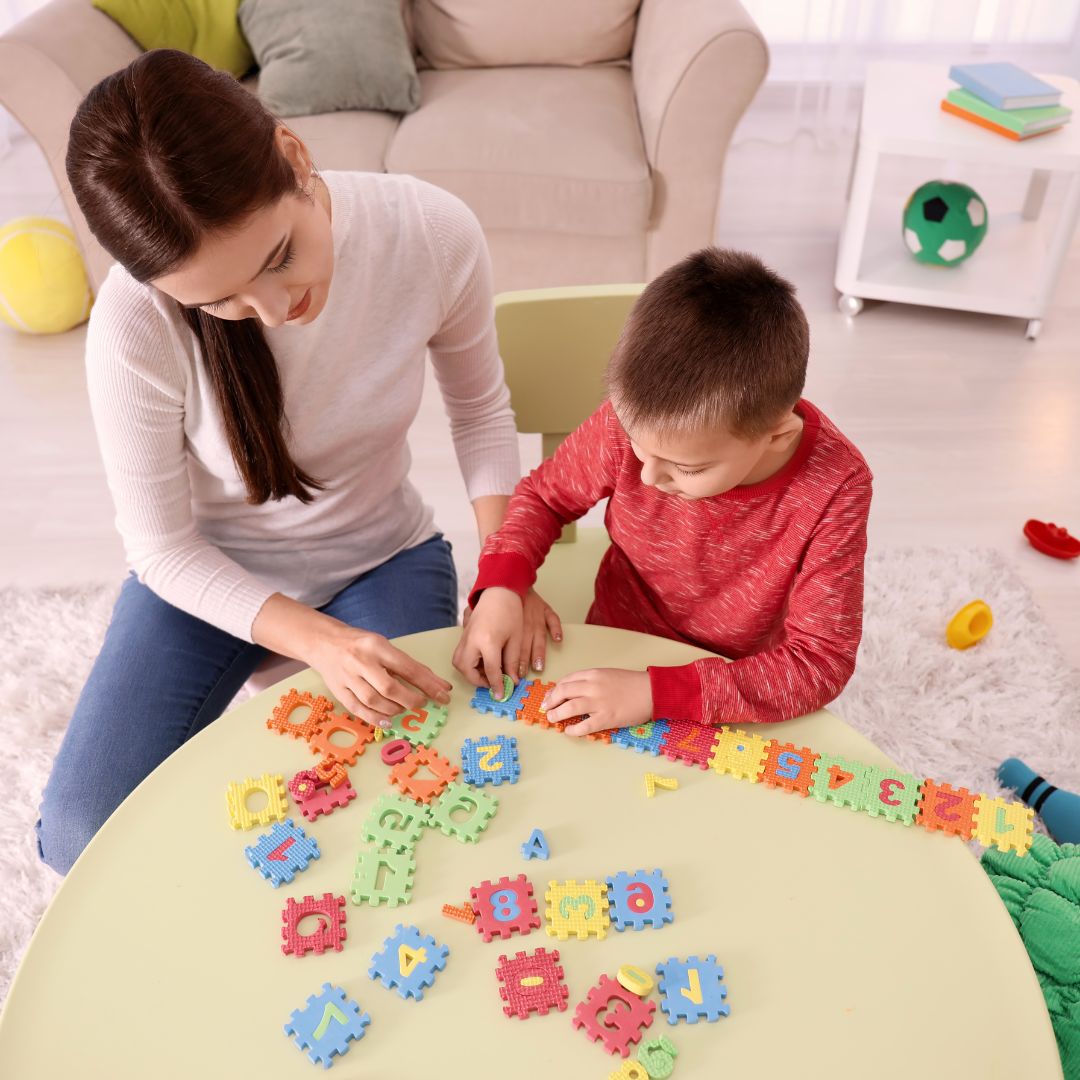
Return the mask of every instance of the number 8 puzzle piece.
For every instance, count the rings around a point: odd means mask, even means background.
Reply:
[[[519,875],[514,878],[502,877],[497,882],[486,881],[471,889],[472,907],[476,914],[475,926],[485,941],[491,941],[493,937],[508,938],[515,932],[524,935],[539,927],[541,923],[538,913],[538,906],[533,894],[533,887],[525,875]]]
[[[629,928],[639,930],[649,927],[658,928],[673,921],[668,882],[660,869],[648,873],[643,870],[637,870],[632,873],[621,872],[607,878],[610,920],[619,932]]]
[[[565,941],[572,935],[583,941],[592,935],[603,940],[610,924],[608,912],[609,902],[604,886],[591,879],[581,883],[573,880],[563,882],[551,881],[545,896],[548,905],[545,914],[548,921],[547,934]]]

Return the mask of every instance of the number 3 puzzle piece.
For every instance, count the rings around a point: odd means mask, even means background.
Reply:
[[[551,881],[545,896],[548,905],[545,914],[548,924],[546,928],[547,935],[566,941],[571,935],[582,941],[593,935],[601,940],[605,937],[610,921],[608,913],[609,903],[604,886],[593,880],[587,880],[581,883],[573,880],[563,882]]]
[[[641,998],[604,974],[576,1008],[572,1022],[575,1029],[582,1029],[591,1041],[602,1041],[609,1053],[618,1053],[628,1057],[630,1044],[639,1042],[645,1029],[652,1024],[655,1002]]]

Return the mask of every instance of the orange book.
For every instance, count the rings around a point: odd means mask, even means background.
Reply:
[[[1016,132],[995,123],[985,118],[961,108],[944,98],[941,102],[942,110],[976,124],[1014,141],[1019,141],[1044,135],[1060,129],[1058,126],[1027,136],[1022,137]]]

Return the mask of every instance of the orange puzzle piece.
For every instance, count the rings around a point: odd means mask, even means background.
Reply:
[[[367,743],[374,741],[375,733],[372,726],[361,720],[344,713],[336,715],[332,713],[309,739],[309,743],[314,754],[323,756],[325,762],[334,761],[344,765],[352,766],[363,753]],[[332,741],[332,736],[337,733],[345,733],[353,736],[353,743],[346,745],[340,745]]]
[[[321,695],[317,697],[308,692],[301,692],[291,687],[275,707],[266,722],[266,727],[279,733],[289,735],[294,738],[308,740],[320,729],[322,725],[333,713],[333,703]],[[303,721],[295,722],[291,719],[292,712],[304,706],[310,710],[307,717]]]
[[[967,839],[973,836],[975,829],[975,814],[977,795],[962,787],[955,789],[947,783],[939,783],[927,778],[921,785],[919,811],[915,822],[930,830],[938,830]]]
[[[397,786],[401,793],[421,803],[428,804],[445,790],[448,784],[458,776],[460,770],[447,759],[431,748],[420,746],[412,751],[389,771],[389,782]],[[424,766],[431,774],[430,778],[417,777],[417,773]]]
[[[819,755],[807,747],[796,748],[791,742],[781,743],[776,740],[769,740],[764,769],[761,778],[766,785],[796,792],[805,798],[809,793]]]

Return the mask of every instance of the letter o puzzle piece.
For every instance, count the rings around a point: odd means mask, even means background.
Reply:
[[[914,822],[917,812],[921,780],[913,775],[897,770],[892,770],[874,766],[865,766],[863,799],[866,812],[874,817],[880,816],[891,821],[897,821],[909,826]]]
[[[291,687],[274,708],[266,723],[268,729],[299,739],[308,740],[319,729],[321,725],[333,712],[333,703],[325,697],[321,696],[316,697],[308,692],[301,692]],[[300,707],[309,709],[308,715],[302,721],[294,721],[291,714]]]
[[[470,890],[472,907],[476,915],[475,924],[477,930],[487,942],[497,936],[502,939],[508,939],[514,932],[524,935],[541,926],[532,884],[525,875],[518,875],[514,878],[504,877],[495,882],[485,881]]]
[[[636,726],[617,729],[612,733],[611,744],[630,748],[639,753],[649,753],[656,757],[660,754],[662,742],[670,724],[669,720],[659,719]]]
[[[312,751],[315,755],[322,755],[325,762],[336,762],[342,765],[352,766],[363,753],[367,744],[374,740],[374,728],[360,719],[343,714],[331,714],[309,740]],[[333,741],[333,735],[343,733],[353,740],[344,746]]]
[[[807,747],[796,748],[791,742],[782,743],[776,740],[769,740],[764,768],[761,778],[766,785],[797,793],[805,798],[809,793],[819,755]]]
[[[430,825],[464,843],[477,842],[481,833],[486,829],[498,808],[498,801],[493,795],[458,782],[447,784],[445,791],[430,804]],[[464,819],[454,815],[463,811],[470,815]]]
[[[513,736],[497,735],[490,737],[473,739],[467,738],[461,748],[463,778],[468,783],[481,788],[489,784],[497,786],[505,782],[513,784],[518,781],[520,774],[517,740]]]
[[[333,1063],[333,1057],[347,1054],[351,1042],[361,1040],[370,1021],[370,1015],[361,1012],[358,1004],[347,997],[344,990],[327,982],[323,984],[320,994],[309,996],[306,1006],[293,1011],[289,1022],[284,1025],[285,1034],[293,1037],[299,1049],[306,1051],[310,1062],[329,1068]]]
[[[672,760],[698,766],[703,769],[709,768],[713,751],[718,735],[717,729],[691,721],[671,720],[667,730],[661,740],[660,753]]]
[[[839,807],[847,807],[855,811],[867,809],[867,786],[870,770],[870,766],[835,755],[821,752],[818,757],[811,793],[818,802],[829,802]]]
[[[760,780],[768,750],[768,742],[759,736],[734,729],[722,729],[717,739],[710,762],[712,768],[719,774],[727,773],[738,779],[745,779],[755,784]]]
[[[539,948],[532,953],[517,952],[514,959],[508,959],[506,955],[500,955],[496,973],[501,985],[499,992],[504,1003],[503,1011],[506,1016],[527,1019],[533,1011],[544,1016],[553,1008],[564,1012],[567,1007],[568,988],[563,981],[565,973],[559,963],[560,955],[557,950],[549,951]]]
[[[269,833],[258,837],[255,844],[244,849],[244,853],[250,865],[276,889],[283,882],[290,883],[297,872],[305,870],[311,861],[320,857],[318,846],[314,838],[307,837],[302,828],[297,827],[291,819],[273,824]]]
[[[396,785],[401,793],[419,802],[429,803],[445,791],[448,784],[460,774],[458,768],[436,751],[427,747],[417,747],[391,769],[389,776],[390,783]],[[423,768],[430,774],[426,777],[419,774]]]
[[[383,949],[373,956],[369,973],[370,978],[379,980],[387,989],[396,989],[401,998],[422,1000],[424,989],[432,987],[437,972],[445,969],[449,952],[448,946],[440,946],[431,935],[421,935],[417,927],[398,924],[393,935],[385,939]]]
[[[391,718],[391,725],[387,733],[407,740],[415,746],[429,746],[448,720],[448,707],[428,700],[423,708],[416,710],[407,710]]]
[[[673,921],[668,882],[660,869],[648,873],[643,870],[637,870],[632,873],[621,872],[607,878],[610,920],[619,932],[628,929],[641,930],[647,927],[660,928]]]
[[[226,798],[231,828],[238,830],[245,830],[283,820],[288,812],[284,775],[264,773],[260,778],[247,778],[239,782],[230,782],[227,789]],[[258,811],[249,810],[247,804],[248,796],[257,792],[264,794],[267,799],[266,805]]]
[[[929,830],[937,830],[967,839],[971,838],[975,830],[975,805],[977,796],[963,787],[954,789],[951,785],[926,779],[920,789],[921,797],[917,819],[918,824]]]
[[[993,846],[1003,851],[1013,850],[1019,855],[1025,855],[1032,845],[1034,811],[1018,802],[1008,802],[1003,799],[983,794],[976,797],[974,838],[981,844],[987,847]]]
[[[593,880],[587,880],[581,883],[573,880],[563,882],[551,881],[545,895],[548,906],[545,913],[548,924],[546,928],[547,935],[566,941],[572,935],[582,941],[593,935],[601,940],[605,937],[610,921],[608,913],[609,903],[604,886]]]
[[[397,852],[411,851],[422,835],[424,829],[429,823],[430,812],[427,806],[397,794],[384,794],[376,801],[362,827],[363,839]]]
[[[657,965],[656,971],[661,977],[659,989],[662,996],[661,1007],[669,1024],[674,1025],[681,1019],[693,1024],[702,1018],[714,1023],[721,1015],[728,1016],[731,1008],[725,1001],[727,991],[723,981],[723,968],[718,965],[713,954],[701,959],[692,955],[685,962],[672,958]]]
[[[358,853],[351,894],[352,902],[357,905],[365,902],[376,907],[384,901],[390,907],[409,902],[415,870],[415,863],[412,851],[400,852],[372,851]]]
[[[515,720],[522,703],[532,684],[532,681],[522,680],[517,685],[511,695],[504,700],[498,701],[493,698],[488,687],[477,688],[470,702],[471,707],[480,712],[494,714],[511,720]]]
[[[656,1006],[653,1001],[643,999],[620,985],[616,980],[604,975],[576,1008],[572,1021],[574,1029],[582,1029],[591,1041],[602,1041],[609,1053],[628,1056],[630,1045],[640,1041],[645,1029],[651,1025]]]
[[[328,892],[317,900],[308,894],[299,902],[289,897],[282,913],[283,926],[281,930],[283,954],[301,957],[310,952],[322,955],[328,948],[340,952],[347,934],[345,928],[345,897]],[[320,922],[318,929],[309,934],[300,934],[299,925],[307,916],[319,916]]]

